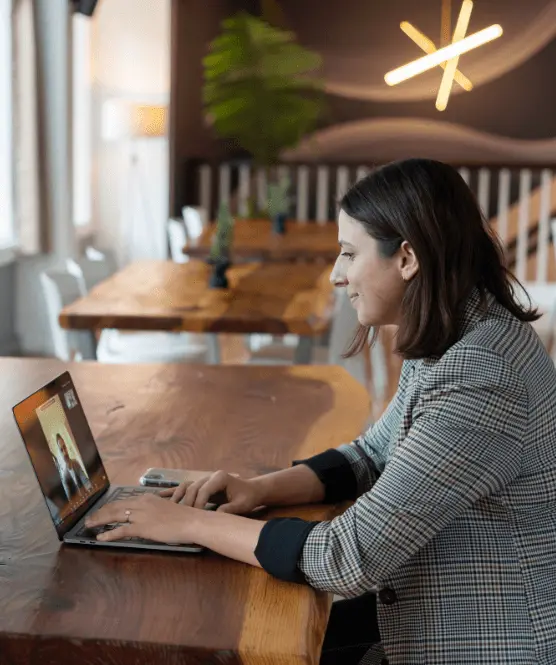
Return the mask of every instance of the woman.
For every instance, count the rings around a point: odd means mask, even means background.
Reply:
[[[335,286],[346,288],[362,325],[349,352],[354,353],[366,343],[370,326],[397,325],[397,351],[405,359],[397,393],[380,420],[357,440],[266,476],[244,481],[221,472],[173,494],[173,503],[152,496],[121,507],[112,504],[101,509],[91,525],[124,520],[124,507],[131,511],[130,524],[102,536],[108,540],[130,535],[160,540],[194,540],[222,554],[261,567],[276,576],[355,599],[334,604],[321,662],[405,665],[508,665],[555,665],[556,656],[556,370],[529,323],[539,316],[518,303],[497,241],[488,228],[468,187],[453,168],[438,162],[416,159],[386,165],[356,184],[342,199],[339,220],[340,253],[331,276]],[[265,523],[225,513],[246,513],[257,506],[330,501],[357,499],[345,513],[328,523],[279,518]],[[229,501],[215,513],[201,511],[210,493],[225,489]]]
[[[59,452],[59,456],[53,458],[56,468],[61,480],[67,499],[70,499],[84,487],[90,490],[90,482],[88,477],[80,463],[70,455],[64,438],[58,433],[56,436],[56,442]]]

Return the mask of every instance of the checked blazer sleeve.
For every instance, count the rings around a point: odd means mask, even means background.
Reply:
[[[440,532],[457,519],[473,504],[500,491],[519,474],[522,448],[527,424],[528,398],[525,386],[508,362],[492,350],[473,346],[464,346],[450,352],[427,377],[408,416],[411,423],[406,435],[398,445],[374,486],[343,514],[332,521],[317,523],[306,537],[298,565],[306,580],[313,587],[350,597],[359,595],[394,573]]]
[[[399,423],[404,385],[406,381],[407,363],[404,363],[398,389],[381,418],[362,435],[350,443],[342,445],[335,449],[331,449],[307,459],[294,461],[293,465],[304,464],[313,470],[325,486],[325,502],[332,503],[348,499],[353,500],[362,494],[370,490],[385,467],[389,443],[392,435]]]

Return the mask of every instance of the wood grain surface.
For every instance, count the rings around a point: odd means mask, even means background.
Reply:
[[[301,223],[295,220],[287,220],[286,225],[286,233],[282,235],[273,233],[271,221],[263,219],[259,220],[237,220],[234,225],[234,235],[232,253],[234,260],[294,261],[299,260],[312,261],[319,260],[333,263],[339,254],[338,235],[338,225],[334,222],[319,224],[313,222]],[[198,239],[185,247],[183,252],[190,256],[204,259],[208,257],[215,226],[211,224]]]
[[[211,267],[203,262],[194,260],[184,264],[177,264],[170,261],[144,261],[131,264],[94,288],[87,296],[63,309],[60,316],[61,327],[73,329],[93,329],[112,328],[138,330],[154,330],[206,332],[294,334],[310,336],[320,335],[328,328],[332,311],[332,286],[329,280],[332,266],[311,264],[292,265],[275,263],[267,264],[253,263],[232,266],[228,273],[230,289],[210,289],[208,283]]]
[[[151,665],[204,665],[231,663],[254,665],[317,663],[330,605],[329,596],[306,587],[277,581],[263,571],[210,553],[192,555],[106,550],[60,544],[12,416],[10,407],[69,368],[112,483],[135,484],[148,466],[215,470],[219,468],[251,476],[286,467],[296,460],[350,440],[363,430],[369,408],[367,392],[340,367],[222,367],[179,365],[104,366],[96,363],[67,364],[47,359],[0,359],[0,387],[3,398],[0,468],[0,665]],[[268,511],[263,517],[294,515],[309,519],[330,519],[346,506],[305,506]]]

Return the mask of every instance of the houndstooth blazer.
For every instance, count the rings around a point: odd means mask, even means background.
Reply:
[[[482,312],[476,290],[465,307],[461,338],[440,358],[404,362],[398,391],[382,418],[359,439],[321,455],[319,464],[303,461],[320,473],[331,499],[339,499],[349,475],[354,483],[357,500],[344,514],[329,522],[291,523],[289,545],[285,545],[283,520],[271,520],[263,530],[256,553],[263,565],[268,547],[281,548],[282,564],[268,564],[268,570],[286,579],[296,579],[286,561],[295,559],[296,572],[312,587],[351,598],[378,587],[378,618],[382,644],[369,650],[361,664],[379,665],[386,656],[389,665],[556,665],[556,370],[531,325],[520,322],[488,294],[488,312]]]

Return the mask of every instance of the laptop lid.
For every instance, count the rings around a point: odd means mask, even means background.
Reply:
[[[65,372],[15,406],[13,412],[50,514],[60,539],[69,531],[109,487],[109,481],[78,395],[69,373]]]

